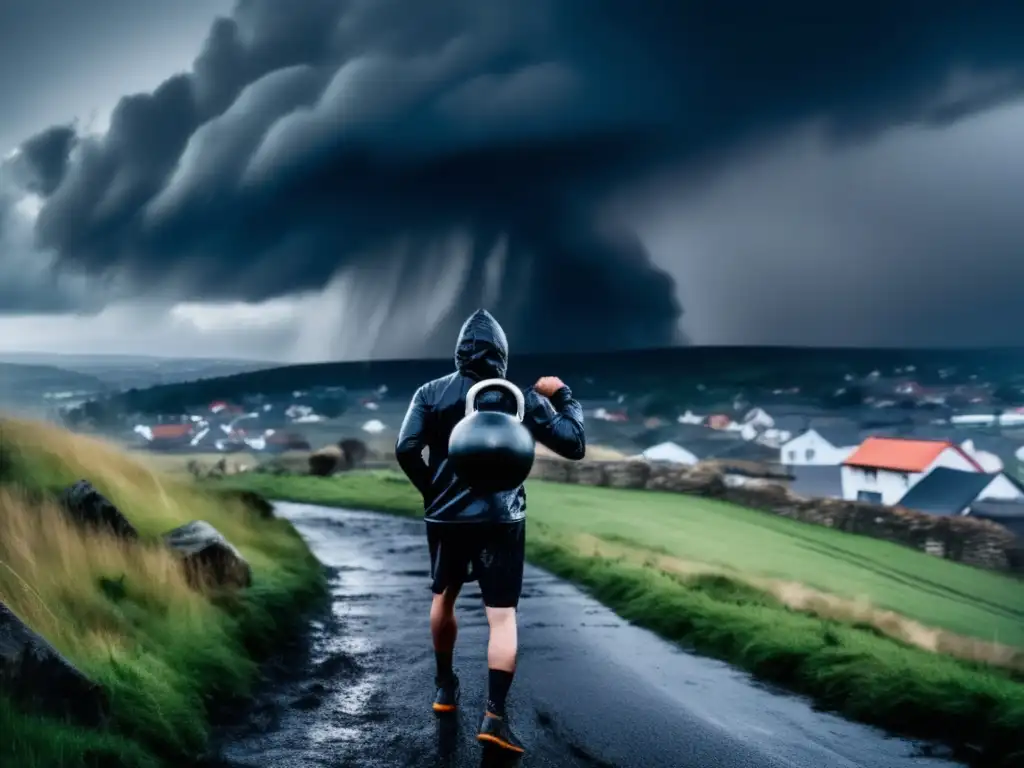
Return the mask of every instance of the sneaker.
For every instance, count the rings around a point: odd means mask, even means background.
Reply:
[[[486,711],[477,736],[477,740],[486,745],[493,745],[510,752],[521,754],[525,752],[525,748],[512,731],[508,723],[504,718]]]
[[[460,690],[458,678],[455,676],[448,680],[435,679],[437,690],[432,706],[434,712],[439,713],[447,713],[454,712],[457,708]]]

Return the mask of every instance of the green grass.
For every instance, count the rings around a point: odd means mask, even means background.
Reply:
[[[727,504],[687,496],[532,482],[529,486],[528,559],[585,588],[624,617],[705,654],[727,660],[763,678],[786,685],[847,716],[905,733],[982,746],[988,756],[1009,761],[1024,758],[1024,686],[1008,672],[925,651],[890,639],[870,627],[852,625],[789,609],[773,596],[744,582],[741,577],[755,575],[798,581],[847,596],[864,596],[902,611],[927,624],[1021,643],[1020,609],[1024,608],[1021,583],[882,542],[806,525]],[[273,498],[418,516],[423,513],[417,493],[404,479],[388,471],[317,478],[290,476],[244,475],[225,481],[232,487],[246,487]],[[620,559],[596,557],[576,545],[580,532],[692,561],[710,563],[736,575],[682,575]]]
[[[534,481],[528,487],[529,520],[545,524],[558,538],[584,533],[685,560],[716,566],[738,575],[794,581],[840,597],[867,599],[872,605],[897,612],[926,625],[968,636],[1024,648],[1024,585],[1019,580],[945,560],[884,541],[846,534],[721,502],[688,495],[590,487]],[[252,474],[239,476],[237,482],[271,497],[421,514],[419,499],[403,478],[387,471],[325,479]]]
[[[0,423],[0,599],[108,692],[112,723],[106,731],[92,731],[20,711],[10,701],[0,698],[0,764],[29,768],[184,766],[206,752],[212,717],[222,708],[247,696],[258,677],[258,660],[300,627],[304,613],[324,592],[322,568],[287,521],[261,518],[235,499],[164,477],[106,445],[42,425],[6,420]],[[159,543],[159,534],[195,518],[208,521],[236,545],[253,568],[254,586],[237,594],[199,592],[189,587],[179,562]],[[72,525],[49,498],[53,492],[80,478],[88,479],[120,508],[143,536],[140,543],[128,543]]]
[[[711,564],[744,575],[793,581],[845,598],[866,598],[872,605],[901,613],[924,624],[987,640],[1024,648],[1024,583],[1002,575],[958,564],[885,541],[842,533],[722,502],[686,495],[536,483],[531,486],[531,512],[536,511],[536,518],[554,527],[606,537],[622,537],[644,548],[658,547],[678,558]]]

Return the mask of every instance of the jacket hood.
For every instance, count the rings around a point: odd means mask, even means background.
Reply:
[[[479,309],[466,320],[461,328],[455,354],[455,364],[458,371],[463,374],[479,380],[490,378],[504,378],[507,370],[508,360],[508,344],[506,336],[501,326],[487,310]]]

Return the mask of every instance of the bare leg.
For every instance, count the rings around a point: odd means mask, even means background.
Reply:
[[[506,699],[513,680],[516,665],[517,647],[517,632],[516,609],[508,607],[500,608],[487,607],[486,611],[489,624],[488,663],[488,688],[487,711],[491,716],[504,717]]]
[[[488,662],[488,668],[511,673],[515,671],[518,638],[517,637],[516,608],[495,608],[487,607],[486,612],[489,625]]]
[[[430,624],[434,650],[438,667],[437,673],[439,678],[445,678],[452,673],[451,662],[456,641],[458,628],[454,610],[455,603],[462,585],[449,587],[440,595],[433,595],[430,613]]]

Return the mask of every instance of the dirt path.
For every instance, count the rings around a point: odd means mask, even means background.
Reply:
[[[923,747],[812,710],[804,701],[770,691],[722,663],[693,656],[629,624],[566,583],[530,567],[520,611],[521,661],[510,702],[512,721],[531,751],[518,763],[526,768],[937,768],[957,765],[937,757],[925,757]],[[223,752],[231,765],[263,768],[473,766],[505,764],[482,751],[474,738],[484,696],[486,623],[477,591],[470,587],[459,602],[460,634],[455,663],[463,684],[463,708],[455,720],[437,720],[430,710],[433,661],[427,624],[427,555],[422,523],[383,515],[280,503],[278,512],[292,520],[333,574],[333,617],[314,627],[313,654],[291,680],[280,684],[258,704],[249,725],[230,734]]]

